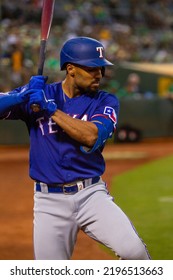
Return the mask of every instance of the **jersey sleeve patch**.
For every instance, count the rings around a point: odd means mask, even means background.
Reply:
[[[117,123],[117,116],[115,111],[112,107],[106,106],[104,110],[104,115],[108,116],[113,122],[114,124],[115,127]]]

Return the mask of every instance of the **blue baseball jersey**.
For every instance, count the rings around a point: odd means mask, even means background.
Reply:
[[[30,177],[34,180],[46,183],[66,183],[78,180],[90,178],[97,176],[101,176],[105,170],[105,162],[102,153],[104,146],[104,144],[92,153],[83,153],[80,148],[81,144],[66,134],[52,119],[47,117],[43,111],[36,113],[32,112],[28,104],[21,104],[12,107],[11,111],[8,111],[4,119],[22,119],[26,124],[29,132],[30,140]],[[112,130],[116,129],[119,106],[118,99],[113,95],[101,90],[94,94],[84,94],[80,96],[72,98],[68,98],[63,92],[62,87],[62,82],[45,85],[45,93],[47,100],[51,100],[55,102],[58,108],[73,118],[77,118],[83,121],[91,121],[99,116],[111,119],[112,124]],[[16,89],[17,93],[28,87],[26,86]]]

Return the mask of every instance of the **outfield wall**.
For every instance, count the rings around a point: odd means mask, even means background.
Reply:
[[[146,100],[140,99],[142,100],[124,100],[120,102],[119,128],[124,125],[129,125],[136,129],[140,130],[143,138],[164,137],[168,137],[173,136],[173,100],[171,101],[167,99],[161,98],[153,98],[155,99]]]

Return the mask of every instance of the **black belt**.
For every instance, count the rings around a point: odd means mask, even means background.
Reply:
[[[100,180],[100,177],[95,177],[93,178],[87,179],[80,181],[78,181],[71,185],[69,184],[60,185],[58,184],[47,184],[40,182],[35,182],[35,191],[45,193],[61,193],[68,194],[75,193],[81,190],[90,185],[95,184]]]

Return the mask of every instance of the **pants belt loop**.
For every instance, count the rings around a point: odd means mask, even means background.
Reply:
[[[41,183],[40,182],[41,192],[44,193],[48,193],[48,188],[47,184]]]
[[[92,178],[88,179],[87,178],[84,182],[85,187],[90,186],[92,183]]]

